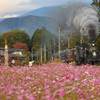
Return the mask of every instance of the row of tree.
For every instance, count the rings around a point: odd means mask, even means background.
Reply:
[[[16,30],[11,30],[13,31],[9,31],[4,33],[0,36],[0,47],[4,47],[5,45],[5,37],[7,39],[7,43],[10,49],[11,48],[17,48],[22,49],[26,48],[27,51],[30,46],[30,38],[28,34],[24,31]],[[19,45],[20,42],[20,47]]]
[[[6,38],[9,49],[13,48],[22,49],[23,49],[27,51],[29,50],[30,52],[32,48],[34,50],[36,51],[39,50],[40,46],[43,46],[45,42],[46,43],[49,43],[52,37],[53,38],[55,35],[49,32],[44,28],[46,27],[41,28],[43,29],[37,29],[34,33],[31,39],[30,36],[25,31],[17,30],[12,30],[1,34],[0,37],[0,47],[3,47],[4,49],[5,45],[5,40]]]
[[[16,30],[9,31],[4,33],[0,36],[0,47],[4,47],[5,45],[5,39],[6,37],[9,48],[12,48],[23,49],[27,51],[30,50],[28,51],[34,50],[32,51],[36,51],[40,50],[41,45],[43,47],[45,44],[50,50],[50,45],[52,49],[51,52],[57,52],[58,48],[58,35],[55,35],[45,29],[45,27],[41,28],[43,29],[37,29],[34,33],[31,39],[28,34],[24,31]],[[70,47],[72,47],[80,44],[80,33],[75,33],[71,34],[66,34],[63,36],[61,36],[61,50],[63,50],[67,48],[68,46],[68,36],[70,39]],[[100,35],[99,35],[95,42],[98,48],[100,48]],[[89,42],[84,40],[83,39],[83,43]]]

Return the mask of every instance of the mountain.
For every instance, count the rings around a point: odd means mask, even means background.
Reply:
[[[0,19],[0,22],[3,20],[5,19]]]
[[[55,19],[48,17],[42,17],[31,15],[27,16],[14,18],[10,18],[4,19],[4,20],[0,22],[0,34],[1,34],[8,31],[13,30],[23,30],[27,32],[30,36],[31,37],[37,28],[41,28],[44,27],[49,31],[53,33],[57,33],[57,23]]]
[[[33,15],[40,16],[50,17],[50,13],[52,13],[52,11],[55,12],[59,10],[60,10],[59,6],[51,6],[47,7],[44,7],[34,10],[28,12],[21,16]]]

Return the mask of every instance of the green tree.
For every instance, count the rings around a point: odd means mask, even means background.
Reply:
[[[73,33],[70,37],[70,47],[73,47],[81,44],[81,37],[80,33]],[[86,37],[82,37],[82,44],[88,43],[89,41],[84,38]]]
[[[52,54],[52,53],[54,49],[52,48],[54,48],[54,44],[53,43],[55,35],[45,29],[45,27],[42,27],[42,29],[37,29],[34,33],[32,37],[31,44],[32,42],[32,48],[35,53],[35,59],[40,60],[40,51],[41,45],[43,49],[44,47],[45,45],[46,47],[46,60],[48,60],[50,58],[49,55]]]
[[[9,31],[1,34],[3,35],[0,36],[0,46],[3,47],[4,47],[5,42],[4,42],[6,37],[7,40],[7,43],[9,48],[13,48],[13,46],[16,42],[25,43],[29,46],[27,47],[30,47],[30,38],[28,34],[24,31],[16,30],[11,30],[13,31]]]
[[[69,35],[70,39],[70,47],[77,46],[75,45],[80,45],[80,34],[78,33],[73,33],[73,35],[72,33],[70,37]]]
[[[100,33],[95,42],[95,43],[97,47],[97,48],[100,52]]]
[[[38,50],[40,49],[40,46],[43,46],[45,42],[46,44],[50,39],[51,35],[52,37],[51,33],[46,30],[45,27],[42,27],[42,29],[37,29],[34,33],[32,37],[32,40],[31,41],[33,50],[37,51]]]
[[[99,11],[98,10],[99,18],[99,22],[100,20],[100,0],[93,0],[92,5],[98,6],[97,7]]]
[[[25,57],[25,63],[28,64],[31,57],[31,52],[30,51],[26,51],[24,50],[23,54]]]
[[[99,23],[100,21],[100,0],[93,0],[92,5],[98,6],[97,7],[99,11],[98,13],[99,15]],[[99,34],[95,42],[96,45],[99,51],[100,51],[100,26],[99,29]]]

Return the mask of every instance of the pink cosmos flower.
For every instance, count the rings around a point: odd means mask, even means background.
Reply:
[[[96,85],[95,88],[98,88],[99,86],[100,85]]]
[[[24,91],[28,90],[26,89],[28,88],[24,88]]]
[[[23,100],[23,97],[21,96],[17,96],[17,99],[19,100]]]
[[[47,100],[50,100],[52,98],[50,97],[52,96],[48,95],[46,96]]]
[[[7,100],[7,99],[11,99],[11,96],[7,96],[6,99]]]
[[[35,98],[31,93],[29,96],[29,100],[35,100]]]
[[[45,90],[45,93],[48,94],[50,93],[50,90]]]
[[[69,76],[66,76],[66,79],[69,79]]]
[[[15,91],[15,94],[20,94],[19,91]]]
[[[62,96],[65,94],[62,92],[60,92],[59,95]]]
[[[86,100],[82,98],[82,99],[79,100]]]
[[[91,95],[91,98],[94,98],[94,95]]]

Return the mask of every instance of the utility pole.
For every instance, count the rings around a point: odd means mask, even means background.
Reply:
[[[31,48],[32,56],[31,54],[32,58],[31,60],[33,61],[33,50]]]
[[[46,60],[46,44],[44,44],[44,63]]]
[[[5,39],[5,66],[8,66],[8,50],[7,39]]]
[[[54,38],[54,54],[55,52],[55,36]]]
[[[81,45],[83,43],[82,39],[82,35],[81,37],[80,41]]]
[[[41,64],[42,62],[42,45],[41,47]]]
[[[36,53],[37,57],[37,62],[38,60],[38,50]]]
[[[70,36],[68,36],[68,48],[70,48]]]
[[[50,59],[51,61],[52,53],[52,49],[51,42],[51,38],[50,41]]]
[[[58,39],[59,51],[59,61],[60,59],[60,24],[58,27],[58,33],[59,33],[58,37],[59,41]]]

